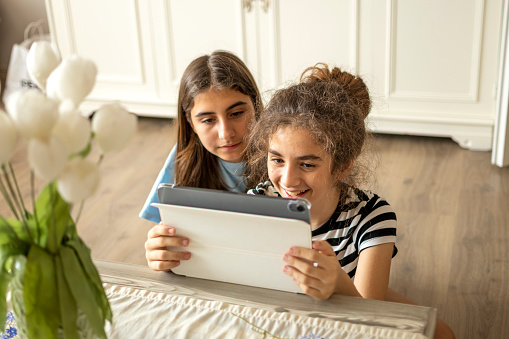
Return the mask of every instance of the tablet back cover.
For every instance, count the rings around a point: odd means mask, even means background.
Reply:
[[[310,203],[306,200],[302,198],[294,199],[283,199],[279,197],[275,197],[263,195],[254,195],[217,190],[190,187],[178,186],[166,184],[160,184],[157,191],[159,203],[220,210],[261,215],[303,220],[310,224]]]
[[[311,232],[310,225],[301,220],[291,219],[182,206],[163,204],[152,204],[159,208],[163,224],[175,227],[177,235],[190,238],[190,245],[184,249],[192,253],[191,260],[181,261],[181,265],[171,270],[175,273],[193,277],[247,285],[291,292],[303,293],[290,276],[283,273],[284,262],[283,255],[293,246],[311,248]],[[174,248],[178,252],[184,248]]]

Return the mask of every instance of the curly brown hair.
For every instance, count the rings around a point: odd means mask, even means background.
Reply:
[[[362,79],[336,67],[331,69],[325,64],[319,63],[306,69],[301,76],[299,83],[283,89],[277,90],[263,112],[256,125],[250,133],[248,146],[246,152],[250,171],[247,177],[248,187],[254,187],[258,183],[268,180],[267,161],[269,143],[273,135],[282,127],[289,127],[308,130],[314,136],[315,140],[332,158],[331,173],[347,170],[362,152],[368,133],[365,124],[365,120],[371,109],[371,100],[367,86]],[[353,185],[357,183],[356,177],[362,178],[359,167],[356,163],[348,178],[348,183]],[[341,191],[347,186],[338,180],[337,186]]]

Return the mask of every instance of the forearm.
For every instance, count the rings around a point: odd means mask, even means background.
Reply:
[[[347,273],[340,267],[339,267],[337,271],[336,285],[335,287],[334,294],[338,294],[342,295],[358,297],[363,297]]]

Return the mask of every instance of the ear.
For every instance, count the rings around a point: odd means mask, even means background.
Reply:
[[[338,174],[338,179],[341,181],[343,181],[347,179],[354,165],[355,161],[355,159],[352,159],[350,162],[344,165],[343,169],[340,170]]]

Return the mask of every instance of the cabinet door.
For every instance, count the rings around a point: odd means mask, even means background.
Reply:
[[[190,61],[199,56],[220,49],[232,51],[254,68],[256,61],[254,46],[246,43],[246,38],[252,33],[248,28],[254,25],[253,13],[244,10],[242,1],[236,0],[216,0],[212,1],[196,0],[86,0],[46,0],[47,8],[52,34],[64,57],[73,54],[89,58],[97,64],[99,72],[94,90],[83,105],[87,109],[92,110],[104,102],[116,99],[120,101],[132,111],[140,115],[161,116],[175,116],[179,79]]]
[[[99,69],[95,88],[82,107],[86,110],[93,110],[105,101],[120,100],[126,104],[141,102],[159,102],[156,94],[157,78],[152,62],[154,55],[153,41],[151,37],[150,20],[150,6],[146,1],[110,0],[106,1],[98,0],[46,0],[50,28],[53,39],[57,44],[63,57],[76,54],[94,61]]]
[[[251,36],[254,32],[254,12],[244,10],[242,1],[236,0],[216,0],[212,1],[196,0],[152,0],[153,7],[152,12],[154,21],[153,28],[154,39],[157,43],[156,50],[156,67],[160,77],[159,82],[160,96],[175,106],[177,100],[178,88],[183,71],[193,59],[205,54],[209,54],[215,50],[224,50],[231,51],[245,61],[250,69],[256,68],[256,45],[247,41],[256,42]]]
[[[261,78],[261,87],[265,89],[271,89],[289,81],[296,81],[304,69],[319,62],[340,66],[355,73],[357,64],[358,37],[357,26],[356,3],[352,1],[322,0],[317,1],[297,0],[258,1],[260,36],[260,46],[263,58],[261,62],[262,73]]]
[[[319,62],[326,62],[362,76],[368,83],[374,102],[369,124],[373,130],[381,132],[451,137],[463,147],[486,150],[491,148],[495,111],[495,96],[497,79],[499,34],[501,23],[500,15],[502,0],[485,1],[481,0],[415,0],[409,1],[387,0],[319,0],[311,2],[303,0],[270,0],[267,10],[260,10],[261,48],[264,52],[261,67],[263,71],[261,82],[264,88],[272,88],[296,79],[305,68]]]

